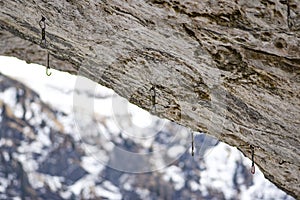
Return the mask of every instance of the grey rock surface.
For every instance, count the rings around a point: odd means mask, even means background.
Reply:
[[[300,48],[300,4],[298,0],[258,0],[248,1],[212,0],[198,1],[194,0],[176,1],[159,0],[137,1],[60,1],[56,0],[46,1],[0,1],[0,54],[18,57],[29,62],[45,64],[46,50],[51,54],[51,67],[84,76],[112,89],[133,103],[146,110],[151,110],[152,106],[151,87],[155,86],[156,96],[156,109],[152,111],[158,116],[170,119],[196,131],[203,131],[233,146],[237,146],[246,156],[250,157],[249,145],[255,146],[255,162],[262,170],[267,178],[296,198],[300,196],[299,172],[300,168]],[[46,37],[48,45],[46,49],[40,48],[41,31],[38,23],[42,15],[46,18]]]

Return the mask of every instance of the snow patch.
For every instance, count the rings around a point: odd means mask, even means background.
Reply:
[[[110,191],[98,186],[99,187],[95,187],[95,191],[98,196],[110,199],[119,200],[121,200],[122,199],[122,195],[119,193],[115,193],[111,191]]]
[[[5,92],[0,93],[0,99],[2,99],[4,103],[8,105],[10,108],[14,108],[17,102],[16,101],[16,88],[11,87],[13,88],[9,88],[4,91]]]
[[[64,178],[63,177],[53,176],[48,175],[44,175],[44,182],[49,186],[52,191],[56,191],[60,189],[62,186],[61,182],[62,182]]]
[[[5,193],[6,189],[7,188],[9,184],[9,180],[5,178],[1,177],[0,178],[0,191],[1,193]]]
[[[187,149],[183,146],[177,145],[176,146],[172,146],[172,147],[168,149],[167,154],[170,158],[176,158],[183,154],[186,150]]]
[[[196,191],[201,189],[200,183],[199,185],[198,183],[194,181],[190,181],[189,184],[191,188],[192,191]]]
[[[91,174],[97,175],[98,174],[104,169],[104,166],[97,161],[96,159],[91,156],[85,156],[80,159],[82,160],[81,164],[84,169]]]
[[[175,188],[175,190],[179,190],[184,187],[185,182],[184,175],[181,169],[178,167],[174,165],[171,166],[165,169],[165,176],[164,174],[163,179],[166,181],[170,181],[174,182]]]
[[[6,162],[8,162],[10,159],[9,155],[5,150],[2,154]]]
[[[149,195],[150,193],[148,189],[141,188],[137,188],[136,191],[136,193],[141,197],[139,198],[146,200],[144,199],[149,199]]]
[[[277,189],[275,185],[265,179],[262,173],[256,165],[256,172],[253,176],[253,180],[254,184],[250,188],[241,187],[241,192],[238,194],[236,190],[227,188],[233,188],[233,174],[237,167],[236,165],[239,161],[244,160],[243,165],[251,167],[251,161],[247,158],[243,158],[243,155],[237,149],[230,146],[224,143],[220,143],[210,151],[209,155],[204,157],[204,162],[206,166],[206,170],[202,171],[201,176],[200,183],[201,187],[206,187],[201,189],[201,192],[205,190],[203,189],[212,187],[224,193],[226,199],[231,199],[241,195],[241,199],[274,199],[275,196],[277,200],[278,199],[294,199],[287,195],[282,191]],[[240,180],[237,181],[240,182]]]
[[[24,113],[24,111],[21,104],[19,102],[18,105],[17,103],[13,109],[14,109],[14,115],[18,118],[22,118]]]

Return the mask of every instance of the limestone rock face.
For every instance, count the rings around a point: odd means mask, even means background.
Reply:
[[[296,0],[236,0],[210,0],[198,1],[194,0],[176,1],[160,0],[102,1],[90,0],[83,1],[35,0],[23,1],[0,1],[0,54],[18,57],[29,62],[45,64],[46,51],[50,52],[51,67],[61,70],[82,75],[112,89],[133,103],[147,110],[151,110],[153,102],[150,89],[154,86],[156,95],[154,114],[174,121],[197,131],[203,131],[231,145],[239,148],[246,156],[250,157],[250,145],[255,146],[255,162],[262,170],[267,178],[296,198],[300,196],[300,87],[300,2]],[[43,15],[46,19],[46,39],[48,44],[46,49],[40,48],[41,32],[39,21]]]

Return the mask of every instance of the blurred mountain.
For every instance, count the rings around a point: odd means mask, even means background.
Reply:
[[[114,127],[112,117],[102,116],[96,114],[86,119],[84,113],[75,110],[73,114],[63,112],[43,102],[38,94],[23,84],[0,73],[0,199],[129,199],[227,199],[293,199],[266,180],[258,169],[254,177],[249,171],[250,161],[242,156],[239,151],[204,134],[195,133],[195,158],[190,155],[190,145],[189,130],[168,121],[158,119],[150,126],[139,133],[134,134],[146,135],[151,132],[157,133],[146,143],[143,137],[129,137],[125,131],[119,130]],[[65,90],[56,90],[58,99]],[[83,119],[74,123],[75,114]],[[151,153],[150,157],[138,157],[147,153]],[[131,116],[123,116],[125,122]],[[163,124],[164,128],[157,130]],[[178,137],[174,139],[175,132]],[[126,122],[129,127],[130,122]]]

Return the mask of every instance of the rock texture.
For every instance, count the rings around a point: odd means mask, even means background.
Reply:
[[[38,1],[34,0],[22,1],[0,1],[0,9],[1,45],[0,54],[19,57],[29,62],[45,64],[46,50],[40,48],[41,32],[38,22],[43,15],[46,19],[46,37],[48,44],[47,49],[51,55],[51,67],[85,76],[101,84],[111,88],[131,102],[147,110],[151,110],[152,106],[150,88],[154,85],[156,93],[156,109],[152,111],[158,116],[167,118],[198,131],[203,131],[233,146],[237,146],[246,156],[250,157],[249,145],[255,146],[255,162],[263,171],[266,177],[279,187],[296,197],[300,196],[299,172],[300,168],[300,89],[300,4],[298,0],[279,1],[275,0],[239,0],[235,1],[225,0],[212,0],[198,1],[194,0],[176,1],[159,0],[137,1],[72,1]]]

